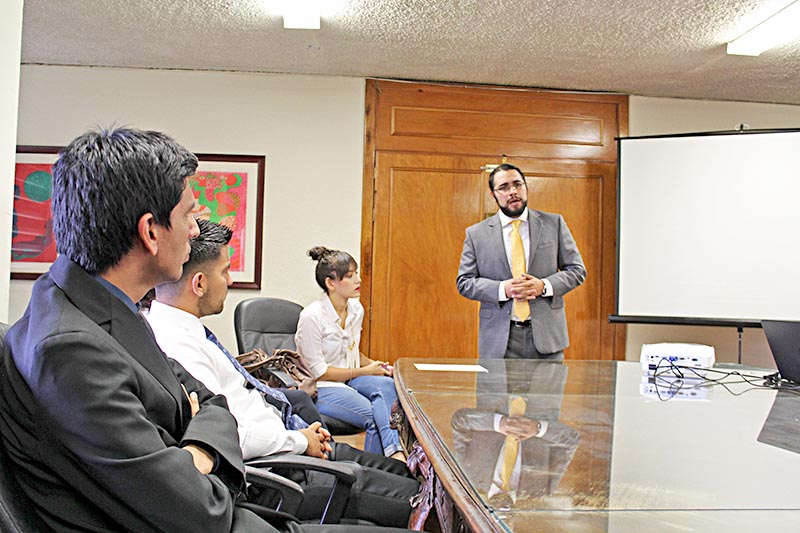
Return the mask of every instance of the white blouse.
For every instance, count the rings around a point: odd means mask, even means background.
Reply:
[[[364,308],[357,299],[348,299],[346,323],[343,328],[328,295],[324,295],[309,305],[300,314],[295,340],[298,352],[302,355],[313,374],[318,378],[326,373],[329,366],[340,368],[358,368],[360,364],[359,342],[364,315]],[[346,383],[330,381],[317,381],[319,387],[339,386],[344,387]]]

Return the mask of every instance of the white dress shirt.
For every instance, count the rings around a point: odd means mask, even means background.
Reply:
[[[530,262],[530,235],[528,218],[529,212],[526,208],[521,215],[515,219],[510,218],[501,211],[498,212],[502,228],[503,239],[508,265],[513,269],[511,254],[511,236],[513,228],[512,222],[519,219],[521,222],[518,229],[521,237],[524,252],[526,271]],[[505,292],[505,286],[506,280],[502,280],[499,285],[499,291],[498,295],[499,301],[505,301],[509,300]],[[550,281],[546,279],[541,279],[545,286],[545,294],[552,297],[553,291]]]
[[[194,377],[205,385],[212,393],[225,395],[230,410],[237,421],[240,445],[245,459],[287,452],[302,454],[308,446],[307,438],[300,432],[287,430],[277,409],[264,401],[260,392],[245,387],[246,381],[216,344],[206,338],[204,325],[195,315],[154,300],[146,317],[162,350],[171,358],[175,359]]]
[[[329,298],[326,294],[303,309],[300,315],[295,340],[298,352],[302,355],[316,379],[325,374],[329,366],[337,368],[360,368],[360,355],[359,348],[361,329],[364,317],[364,308],[357,299],[348,299],[347,316],[344,328],[339,325],[339,318]],[[347,386],[345,383],[332,381],[317,381],[318,387]]]

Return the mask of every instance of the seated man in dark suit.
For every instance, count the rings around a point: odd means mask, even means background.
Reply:
[[[179,532],[278,531],[253,513],[235,505],[244,496],[245,480],[235,421],[223,396],[212,394],[180,366],[164,357],[135,304],[154,285],[179,278],[198,228],[192,214],[194,199],[186,179],[196,171],[197,158],[164,134],[125,129],[84,134],[63,150],[55,164],[52,209],[54,233],[60,255],[48,272],[36,282],[26,314],[8,331],[0,372],[0,432],[16,478],[45,523],[55,531],[152,531]],[[280,526],[289,531],[302,531],[304,527],[291,522]],[[334,526],[335,530],[353,531],[352,526]]]

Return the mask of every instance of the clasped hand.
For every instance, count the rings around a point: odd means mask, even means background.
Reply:
[[[511,299],[524,301],[533,300],[542,294],[544,287],[544,282],[540,279],[526,273],[522,273],[519,277],[506,280],[505,285],[505,292],[507,297]]]
[[[299,431],[307,438],[308,445],[304,453],[306,455],[323,459],[328,459],[328,453],[333,450],[330,444],[331,434],[317,422],[313,422],[310,426]]]
[[[371,361],[368,365],[361,367],[363,375],[369,375],[382,376],[393,377],[393,366],[387,362],[383,361]]]
[[[538,421],[524,416],[503,416],[500,422],[499,430],[503,435],[515,437],[518,441],[522,441],[528,439],[537,435],[541,429]]]

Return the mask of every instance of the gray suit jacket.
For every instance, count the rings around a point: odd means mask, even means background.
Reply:
[[[530,301],[534,343],[538,352],[545,354],[561,351],[569,345],[563,295],[582,284],[586,276],[586,270],[576,244],[562,216],[529,209],[529,230],[530,254],[527,272],[540,279],[548,279],[553,288],[553,295]],[[459,293],[468,298],[480,301],[479,355],[483,358],[504,358],[508,340],[511,316],[513,306],[511,301],[498,301],[499,284],[502,280],[511,279],[512,273],[505,251],[499,214],[467,228],[457,279]]]
[[[235,506],[237,496],[244,487],[244,471],[235,420],[228,410],[225,397],[211,394],[179,365],[166,359],[143,320],[76,264],[61,255],[47,273],[36,282],[26,314],[8,331],[0,375],[0,429],[16,478],[42,518],[55,531],[226,531],[277,531],[250,512]],[[213,474],[203,475],[196,470],[189,454],[179,447],[193,442],[213,451],[218,462]],[[201,407],[194,417],[181,385],[198,393]]]

